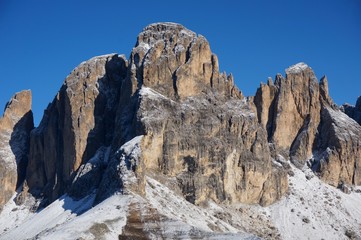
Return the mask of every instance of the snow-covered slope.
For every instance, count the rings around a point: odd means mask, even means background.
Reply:
[[[289,195],[279,202],[267,208],[272,220],[280,232],[283,239],[348,239],[346,233],[349,235],[353,232],[361,237],[361,193],[357,192],[353,192],[348,195],[320,181],[310,170],[306,168],[302,171],[293,168],[295,175],[290,178],[290,190]]]
[[[156,180],[152,177],[147,176],[146,192],[144,197],[133,193],[126,195],[116,194],[92,208],[94,194],[83,199],[76,201],[65,195],[41,211],[33,213],[25,206],[16,206],[13,200],[9,201],[0,216],[0,239],[117,239],[119,235],[135,238],[140,237],[152,239],[260,239],[347,239],[351,236],[361,236],[361,192],[356,189],[350,194],[346,194],[337,189],[323,183],[308,169],[301,170],[292,167],[295,176],[289,176],[290,186],[290,193],[280,201],[268,207],[241,204],[231,205],[223,205],[210,201],[200,206],[195,206],[173,191],[167,185],[172,184],[172,179]]]

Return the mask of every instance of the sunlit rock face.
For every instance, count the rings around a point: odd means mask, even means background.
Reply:
[[[257,108],[258,120],[268,132],[268,138],[276,153],[290,159],[295,166],[302,168],[308,160],[309,165],[314,171],[318,172],[323,180],[336,187],[345,184],[351,184],[360,185],[361,163],[360,147],[361,141],[361,128],[358,124],[339,110],[332,100],[328,93],[328,82],[325,76],[318,82],[311,68],[302,62],[287,69],[285,78],[280,75],[276,75],[275,84],[270,79],[267,84],[262,84],[257,91],[254,102]]]

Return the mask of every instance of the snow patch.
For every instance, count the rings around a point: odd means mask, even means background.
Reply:
[[[137,182],[137,178],[134,171],[136,167],[139,163],[139,159],[141,155],[141,141],[144,135],[140,135],[135,137],[121,146],[119,150],[118,150],[116,154],[119,155],[119,162],[120,162],[118,167],[120,175],[122,175],[120,177],[125,185],[138,183]],[[127,187],[124,188],[127,189]]]
[[[288,74],[294,74],[299,73],[303,71],[308,68],[311,68],[308,65],[303,62],[301,62],[291,66],[284,71]]]
[[[151,88],[142,86],[139,92],[139,93],[141,96],[145,96],[150,99],[155,100],[159,98],[172,101],[172,100],[168,98],[160,93],[156,91]]]
[[[144,42],[140,42],[138,46],[137,47],[137,48],[141,48],[145,51],[143,52],[148,52],[148,51],[150,48],[149,44],[148,44]]]
[[[117,54],[119,53],[109,53],[111,54],[107,54],[96,56],[93,57],[88,60],[84,61],[79,64],[79,66],[83,65],[87,63],[93,62],[97,62],[97,61],[105,58],[109,58],[114,56],[115,55],[121,56]]]
[[[78,201],[73,200],[70,196],[64,195],[41,211],[32,214],[28,209],[20,208],[19,212],[12,209],[10,214],[0,214],[0,223],[10,221],[9,228],[14,227],[13,218],[17,218],[16,221],[15,228],[8,232],[4,232],[0,235],[0,239],[26,239],[33,238],[47,232],[56,227],[74,219],[78,215],[87,210],[91,207],[95,197],[94,193]],[[5,208],[4,211],[8,213],[8,209],[14,207],[12,199]]]

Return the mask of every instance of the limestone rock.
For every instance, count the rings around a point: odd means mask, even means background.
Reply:
[[[122,81],[126,75],[127,62],[124,57],[116,54],[111,54],[93,58],[81,64],[70,73],[54,100],[44,112],[44,116],[38,128],[32,132],[31,137],[29,166],[27,170],[27,181],[31,192],[36,195],[42,193],[52,202],[65,192],[81,164],[86,163],[95,154],[99,147],[110,145],[113,137],[114,119]]]
[[[131,74],[133,89],[138,89],[142,85],[149,87],[166,96],[175,99],[198,95],[213,89],[227,96],[232,96],[241,97],[241,94],[234,84],[233,77],[219,73],[218,59],[216,55],[211,52],[209,44],[205,37],[198,35],[179,24],[171,23],[157,23],[147,26],[138,36],[137,43],[131,54],[130,63],[132,76]]]
[[[286,79],[277,74],[274,86],[270,80],[267,85],[261,84],[254,99],[257,110],[258,120],[268,132],[268,138],[276,152],[272,155],[281,154],[290,159],[298,168],[302,168],[307,160],[311,158],[311,167],[318,172],[323,180],[336,187],[342,183],[359,185],[361,172],[360,165],[360,150],[361,134],[359,125],[339,110],[329,95],[327,78],[323,77],[319,83],[310,67],[303,63],[299,63],[290,67],[286,71]],[[356,115],[357,107],[344,107],[344,111],[352,116]]]
[[[0,209],[10,198],[14,194],[16,189],[21,185],[25,178],[25,172],[28,161],[27,155],[29,147],[29,140],[30,132],[33,128],[33,117],[31,109],[32,98],[31,91],[27,90],[15,94],[7,104],[2,118],[0,118],[0,194]]]
[[[268,134],[268,138],[272,137],[271,136],[273,124],[274,115],[273,115],[275,111],[274,107],[276,99],[276,94],[278,93],[278,89],[273,83],[272,79],[270,78],[266,84],[261,83],[260,87],[257,90],[254,100],[257,110],[258,119],[260,124],[266,129]]]
[[[314,140],[320,120],[320,110],[321,106],[319,102],[320,96],[319,86],[316,78],[311,68],[302,62],[286,69],[286,79],[279,74],[276,76],[275,85],[271,84],[263,85],[258,89],[255,99],[255,103],[257,110],[259,122],[267,129],[270,142],[274,143],[277,151],[286,156],[290,156],[293,163],[300,167],[304,165],[305,161],[312,155],[312,148]]]
[[[161,172],[167,176],[175,178],[182,193],[188,201],[198,204],[209,199],[219,202],[234,202],[270,204],[281,197],[288,190],[286,172],[282,169],[272,165],[272,161],[268,147],[266,132],[258,125],[256,116],[250,108],[249,103],[236,99],[231,99],[227,101],[221,101],[211,94],[207,95],[208,100],[203,98],[193,97],[180,102],[176,102],[148,88],[143,87],[140,93],[142,97],[140,109],[140,119],[144,126],[146,134],[143,141],[142,154],[146,172]]]

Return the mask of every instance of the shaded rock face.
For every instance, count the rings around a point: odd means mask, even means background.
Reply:
[[[344,184],[360,184],[359,175],[361,174],[360,161],[361,156],[359,151],[361,142],[360,126],[347,116],[341,112],[331,99],[328,92],[328,82],[325,76],[318,82],[311,68],[302,62],[287,69],[285,78],[277,74],[274,85],[270,79],[267,84],[262,84],[258,90],[254,99],[257,110],[258,121],[268,131],[268,139],[275,149],[275,154],[280,154],[290,159],[297,167],[302,168],[308,159],[312,169],[320,173],[321,178],[331,185],[336,186]]]
[[[38,128],[31,133],[30,158],[27,174],[27,182],[31,192],[36,195],[44,194],[51,202],[64,193],[77,170],[81,164],[86,162],[93,157],[99,147],[111,144],[114,128],[114,120],[121,87],[121,83],[126,74],[127,63],[124,57],[114,54],[94,58],[79,65],[66,79],[61,89],[54,100],[45,111],[44,116]]]
[[[25,173],[28,161],[27,155],[29,148],[29,140],[30,132],[33,128],[33,116],[31,110],[32,96],[30,90],[16,93],[6,105],[4,114],[2,118],[0,118],[0,194],[0,209],[8,201],[15,191],[23,182],[25,178]]]
[[[355,106],[348,104],[344,104],[341,106],[341,110],[351,118],[355,120],[357,123],[361,125],[361,95],[357,100],[356,104]]]
[[[321,178],[328,183],[336,187],[342,186],[345,184],[361,185],[361,129],[360,125],[339,110],[337,110],[327,107],[323,107],[321,113],[321,121],[318,139],[315,151],[315,156],[313,164],[313,170],[320,172]]]

